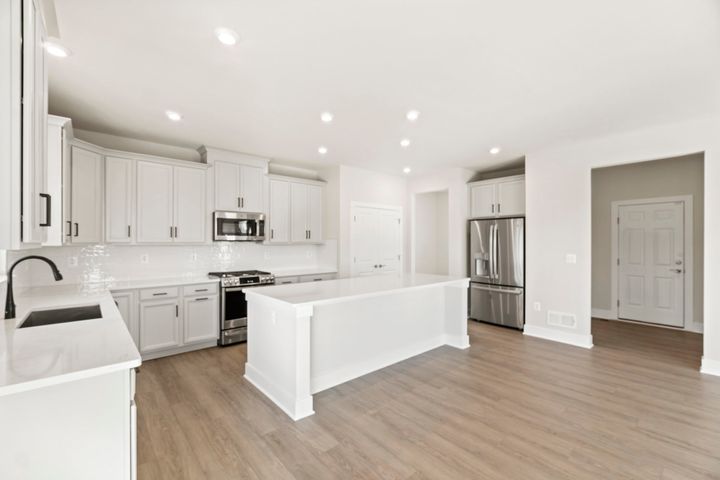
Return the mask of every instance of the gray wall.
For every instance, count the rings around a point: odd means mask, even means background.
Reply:
[[[693,298],[695,317],[695,322],[701,322],[703,310],[702,298],[703,282],[703,199],[704,193],[703,176],[703,153],[693,155],[592,170],[592,308],[607,310],[611,309],[611,202],[615,201],[684,195],[693,195],[693,210],[694,292]]]

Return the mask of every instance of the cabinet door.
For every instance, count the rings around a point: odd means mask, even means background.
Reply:
[[[215,210],[237,211],[240,210],[240,166],[232,163],[219,161],[214,164]]]
[[[323,205],[323,187],[316,185],[308,185],[307,187],[308,207],[307,216],[308,234],[309,241],[316,242],[322,241]]]
[[[167,165],[144,162],[137,162],[137,243],[164,243],[172,241],[173,213],[173,167]]]
[[[520,215],[525,213],[525,178],[504,182],[498,183],[498,190],[497,211],[499,215]]]
[[[265,212],[263,197],[263,169],[258,167],[242,166],[240,172],[241,185],[240,194],[241,198],[240,209],[247,212]]]
[[[184,321],[184,332],[183,339],[185,344],[197,342],[216,340],[218,338],[219,324],[218,299],[217,295],[211,296],[185,298],[183,311]]]
[[[484,184],[482,185],[476,185],[471,187],[470,196],[470,214],[471,218],[486,217],[496,216],[496,184]]]
[[[39,243],[47,241],[48,213],[49,202],[56,200],[55,208],[59,208],[59,199],[50,198],[46,189],[47,181],[46,162],[47,142],[47,76],[44,45],[46,37],[43,18],[37,2],[33,0],[23,0],[24,15],[23,20],[23,76],[23,89],[22,108],[23,112],[22,165],[22,243]]]
[[[107,157],[105,168],[105,191],[106,195],[105,208],[105,217],[106,239],[107,243],[131,243],[134,232],[134,217],[133,212],[134,194],[133,190],[134,180],[134,160],[116,157]]]
[[[179,306],[176,300],[167,300],[169,301],[140,302],[140,352],[145,353],[180,346],[181,344]]]
[[[205,205],[206,193],[206,171],[194,168],[174,167],[174,212],[175,220],[174,224],[173,241],[185,243],[201,243],[205,241],[206,211]]]
[[[47,154],[46,158],[47,192],[50,196],[51,210],[51,226],[47,228],[47,238],[43,246],[61,246],[64,242],[64,229],[65,225],[63,215],[63,165],[65,161],[63,157],[66,151],[66,132],[64,120],[59,117],[49,117],[47,128]]]
[[[71,163],[71,189],[72,243],[102,243],[102,207],[103,203],[102,188],[102,155],[77,147],[73,147]]]
[[[113,293],[113,298],[133,340],[138,347],[138,339],[137,305],[134,292],[123,292],[121,293]]]
[[[290,241],[290,183],[285,181],[275,180],[269,180],[270,197],[269,222],[270,229],[267,233],[269,236],[269,242],[274,243],[285,243]]]
[[[307,184],[291,183],[291,200],[290,204],[291,220],[291,242],[308,242],[307,209],[308,205],[307,188]]]

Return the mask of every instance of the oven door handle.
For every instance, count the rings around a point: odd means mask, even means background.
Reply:
[[[274,283],[267,283],[263,284],[259,284],[247,285],[235,287],[225,287],[223,288],[224,292],[237,292],[247,288],[252,288],[256,287],[269,286],[274,285]]]

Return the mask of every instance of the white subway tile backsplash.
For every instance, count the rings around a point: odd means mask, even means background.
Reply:
[[[199,246],[142,246],[100,245],[49,247],[31,250],[11,251],[7,253],[8,266],[21,257],[34,254],[46,256],[56,263],[64,278],[60,283],[74,284],[181,276],[195,276],[213,271],[253,269],[276,270],[325,268],[337,266],[337,241],[329,240],[322,245],[303,245],[267,246],[262,244],[221,242]],[[19,286],[40,286],[56,284],[49,269],[44,263],[29,261],[17,266],[14,275],[14,283]]]

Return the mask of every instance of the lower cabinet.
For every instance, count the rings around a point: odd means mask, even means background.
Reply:
[[[112,294],[131,335],[144,359],[156,358],[215,345],[219,332],[219,308],[218,285],[213,283],[187,286],[181,289],[176,287],[142,289],[138,291],[119,291]]]

